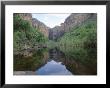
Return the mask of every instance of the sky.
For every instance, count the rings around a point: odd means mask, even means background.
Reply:
[[[49,27],[52,28],[56,26],[60,26],[60,24],[64,22],[66,18],[70,15],[69,13],[61,14],[57,13],[59,14],[56,13],[56,14],[51,13],[53,14],[49,13],[51,14],[46,13],[48,14],[43,13],[39,13],[35,14],[36,13],[32,14],[32,17],[37,19],[42,22]]]

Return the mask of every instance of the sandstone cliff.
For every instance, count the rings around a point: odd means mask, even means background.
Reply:
[[[72,13],[70,16],[65,19],[64,23],[61,23],[60,26],[56,26],[49,31],[49,39],[54,40],[56,40],[60,37],[66,32],[70,31],[71,29],[76,27],[82,24],[88,20],[96,20],[96,16],[98,16],[94,13]]]
[[[46,26],[46,25],[35,18],[34,19],[33,17],[32,22],[33,27],[37,29],[47,37],[48,37],[48,36],[49,32],[48,34],[49,27]]]
[[[18,15],[24,20],[28,20],[26,21],[30,22],[31,26],[32,24],[32,17],[31,13],[16,13],[13,15]]]
[[[61,23],[60,26],[55,26],[55,27],[50,29],[50,28],[46,26],[46,25],[35,18],[32,18],[32,14],[30,13],[17,13],[14,15],[18,14],[22,19],[29,21],[31,25],[42,33],[47,37],[49,37],[49,39],[54,40],[56,40],[60,37],[66,32],[70,31],[71,29],[76,27],[82,24],[88,20],[96,20],[97,16],[95,13],[73,13],[65,19],[64,23]]]
[[[48,37],[48,33],[49,35],[48,31],[49,27],[46,26],[46,25],[35,18],[32,18],[32,14],[30,13],[16,13],[13,15],[19,15],[23,20],[27,20],[31,25],[32,26],[35,28],[37,29],[35,30],[39,30],[42,34],[43,32],[44,36]]]

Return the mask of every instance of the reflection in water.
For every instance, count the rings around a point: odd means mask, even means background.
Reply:
[[[26,57],[25,57],[21,55],[14,56],[14,71],[34,71],[43,65],[46,64],[46,63],[48,59],[48,52],[45,50],[37,50],[39,51],[34,51],[32,56]]]
[[[14,74],[17,75],[73,75],[71,74],[78,75],[96,75],[97,73],[97,61],[96,56],[97,56],[95,51],[93,50],[95,49],[88,49],[90,50],[84,49],[76,49],[72,50],[64,51],[65,53],[61,52],[63,51],[58,50],[58,48],[54,48],[54,49],[47,50],[45,49],[38,50],[33,52],[32,56],[27,57],[19,56],[21,55],[15,56],[14,57]]]
[[[37,74],[40,75],[72,75],[72,73],[67,70],[65,66],[66,65],[62,65],[61,62],[57,62],[53,60],[52,60],[48,62],[47,63],[47,64],[36,71]]]

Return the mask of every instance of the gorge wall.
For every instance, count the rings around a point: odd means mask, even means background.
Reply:
[[[49,27],[46,26],[46,25],[35,18],[32,18],[32,25],[35,29],[36,28],[47,37],[48,37],[49,33],[48,30],[49,32]]]
[[[47,37],[51,40],[56,40],[60,37],[64,35],[65,32],[68,32],[72,29],[79,26],[88,20],[96,20],[97,16],[95,13],[73,13],[65,19],[64,23],[61,23],[60,26],[55,26],[54,28],[50,28],[45,25],[45,24],[41,22],[37,19],[36,18],[32,18],[32,14],[30,13],[18,13],[18,15],[24,20],[28,20],[26,21],[30,22],[31,25],[35,28],[37,29],[35,30],[39,30],[42,34],[45,34],[43,35]],[[15,16],[17,14],[16,12]]]
[[[49,27],[46,26],[46,25],[35,18],[32,18],[32,14],[30,13],[16,13],[13,15],[19,15],[23,20],[27,20],[31,25],[32,26],[35,28],[37,29],[35,30],[39,30],[43,35],[44,33],[44,36],[48,37],[49,33],[48,31]]]
[[[82,24],[88,20],[96,20],[96,16],[97,17],[95,13],[72,13],[70,16],[65,19],[64,23],[61,23],[60,26],[55,26],[54,28],[50,29],[49,34],[49,39],[52,40],[56,40],[60,37],[66,32],[67,32],[76,27],[77,27]]]

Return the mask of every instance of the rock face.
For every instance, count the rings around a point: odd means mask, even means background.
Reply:
[[[49,35],[49,39],[53,40],[57,40],[57,38],[58,38],[64,34],[64,27],[62,26],[57,26],[55,27],[51,29],[50,28]]]
[[[64,23],[59,24],[62,26],[57,26],[53,28],[49,31],[49,39],[54,40],[56,40],[60,37],[66,32],[70,31],[71,29],[76,27],[82,24],[86,21],[90,19],[95,20],[96,20],[97,16],[95,13],[72,13],[70,16],[65,19]]]
[[[71,29],[76,27],[82,24],[86,21],[90,19],[92,20],[96,20],[97,16],[95,13],[73,13],[65,19],[64,23],[61,23],[60,26],[55,26],[55,27],[50,29],[50,28],[46,26],[46,25],[35,18],[32,18],[32,14],[30,13],[16,13],[13,15],[17,15],[17,14],[23,19],[29,21],[31,25],[42,33],[45,35],[43,36],[49,37],[50,40],[56,40],[60,37],[63,36],[64,33],[70,31]]]
[[[13,15],[18,15],[24,20],[28,20],[26,21],[30,22],[31,25],[35,28],[37,28],[35,29],[40,31],[40,32],[44,34],[44,36],[48,37],[48,33],[49,35],[48,31],[49,27],[46,26],[46,25],[35,18],[32,18],[32,14],[30,13],[16,13]]]
[[[15,13],[15,15],[19,15],[23,20],[28,20],[26,21],[30,22],[31,26],[32,24],[32,17],[31,13]]]
[[[70,29],[81,24],[85,21],[90,17],[91,17],[91,14],[89,13],[84,13],[78,14],[80,13],[73,13],[75,14],[71,14],[65,21],[64,24],[64,28],[65,32],[69,31]]]
[[[47,37],[48,37],[48,36],[49,32],[48,34],[49,26],[48,28],[45,24],[34,18],[32,20],[32,26],[37,29],[41,32]]]

